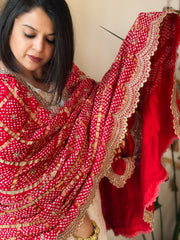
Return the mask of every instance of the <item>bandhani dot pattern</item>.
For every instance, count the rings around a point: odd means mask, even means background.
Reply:
[[[148,164],[151,160],[143,156],[150,151],[146,143],[150,140],[144,133],[148,129],[147,122],[143,122],[139,136],[145,138],[141,143],[141,160],[134,153],[138,145],[132,131],[135,125],[134,115],[136,109],[144,120],[147,113],[141,110],[149,107],[141,104],[152,96],[160,81],[156,81],[158,74],[156,62],[158,62],[158,68],[164,64],[167,59],[169,68],[171,84],[168,93],[173,88],[173,79],[171,78],[176,58],[175,54],[180,37],[180,20],[178,15],[172,12],[144,13],[140,14],[124,41],[116,58],[110,69],[105,75],[100,83],[95,82],[83,73],[74,65],[65,87],[63,94],[66,100],[63,106],[55,111],[50,110],[47,104],[22,81],[9,73],[0,73],[0,189],[0,239],[20,239],[24,240],[33,239],[37,240],[44,239],[66,239],[77,228],[93,199],[100,180],[105,176],[111,180],[110,188],[104,181],[101,186],[102,199],[122,199],[123,219],[129,226],[121,226],[123,222],[118,222],[118,231],[128,236],[135,234],[139,231],[148,231],[151,227],[150,225],[153,213],[149,206],[154,202],[158,189],[158,185],[168,177],[160,164],[160,157],[156,155],[150,169]],[[128,184],[128,192],[131,188],[133,193],[137,189],[134,199],[138,198],[139,190],[136,178],[141,188],[142,203],[135,210],[133,205],[128,208],[124,204],[126,197],[122,191],[119,197],[112,189],[112,184],[121,189]],[[177,103],[172,101],[172,110],[169,105],[170,117],[174,112],[174,129],[170,133],[168,139],[178,135],[178,111],[175,107]],[[103,203],[104,214],[107,226],[115,231],[117,222],[113,220],[111,225],[106,213],[106,207]],[[136,219],[138,227],[134,228],[128,219]],[[158,169],[158,176],[151,178],[155,173],[154,169]],[[159,50],[164,53],[158,56]],[[109,194],[103,195],[104,190]],[[123,215],[127,209],[127,216]],[[137,168],[142,165],[142,170]],[[165,70],[161,68],[161,73]]]

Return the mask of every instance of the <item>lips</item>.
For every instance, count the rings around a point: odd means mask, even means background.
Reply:
[[[43,59],[40,58],[32,55],[28,55],[28,56],[32,62],[38,63],[39,62]]]

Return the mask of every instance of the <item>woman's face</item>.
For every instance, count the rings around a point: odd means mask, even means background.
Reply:
[[[44,66],[51,58],[53,54],[54,48],[55,36],[54,31],[54,27],[52,22],[48,15],[40,8],[36,7],[31,10],[30,12],[19,15],[15,20],[13,28],[10,37],[10,48],[17,62],[26,76],[31,76],[36,72],[38,76]]]

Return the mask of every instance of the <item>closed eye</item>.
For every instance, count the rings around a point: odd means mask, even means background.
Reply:
[[[37,35],[31,34],[33,35],[25,33],[24,32],[24,36],[31,39],[32,38],[33,38]],[[46,41],[50,44],[54,44],[55,43],[55,39],[51,40],[47,38]]]
[[[24,33],[24,36],[28,38],[34,38],[36,36],[34,35],[30,35],[26,33]]]
[[[55,42],[55,40],[52,40],[46,39],[47,42],[51,44],[54,44]]]

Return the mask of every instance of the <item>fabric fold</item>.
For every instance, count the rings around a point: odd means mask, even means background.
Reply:
[[[77,228],[87,209],[92,202],[100,182],[103,210],[108,229],[112,228],[116,234],[122,234],[126,236],[133,236],[139,232],[150,232],[153,213],[153,203],[158,191],[158,185],[166,179],[167,175],[160,162],[161,155],[170,142],[176,135],[173,128],[173,115],[170,106],[174,81],[173,76],[176,58],[176,52],[180,37],[180,18],[175,12],[161,12],[157,13],[144,13],[140,14],[124,41],[116,58],[110,69],[103,78],[100,84],[87,77],[74,65],[63,92],[63,99],[67,100],[57,113],[52,112],[49,108],[47,103],[23,81],[10,73],[0,72],[0,127],[1,131],[0,146],[0,174],[1,178],[0,187],[0,238],[35,239],[66,239]],[[108,176],[113,183],[122,188],[118,189],[108,182],[104,176]]]
[[[125,143],[133,148],[135,158],[135,169],[133,175],[127,182],[123,189],[118,189],[114,187],[105,179],[102,180],[101,185],[102,202],[106,222],[108,228],[112,228],[117,235],[121,234],[127,237],[133,237],[140,232],[145,233],[152,231],[154,206],[153,205],[158,195],[159,185],[167,179],[167,173],[162,165],[160,160],[162,155],[173,139],[177,137],[174,129],[179,129],[179,109],[176,102],[171,100],[177,98],[173,92],[173,85],[175,89],[174,75],[175,65],[177,54],[177,50],[180,40],[180,31],[179,27],[180,19],[178,14],[167,12],[152,14],[141,14],[133,26],[125,41],[133,44],[137,31],[142,31],[135,41],[137,49],[140,41],[143,47],[138,53],[133,55],[136,59],[137,63],[137,67],[133,76],[131,90],[136,82],[135,76],[139,76],[142,84],[139,93],[137,109],[128,120],[128,134],[134,139],[133,144],[130,140]],[[148,36],[143,38],[144,30]],[[118,206],[118,210],[111,210]],[[132,95],[138,96],[134,91]],[[171,109],[177,109],[173,113]],[[145,22],[148,25],[140,24]],[[146,42],[143,46],[143,40]],[[174,120],[176,125],[172,124]]]

